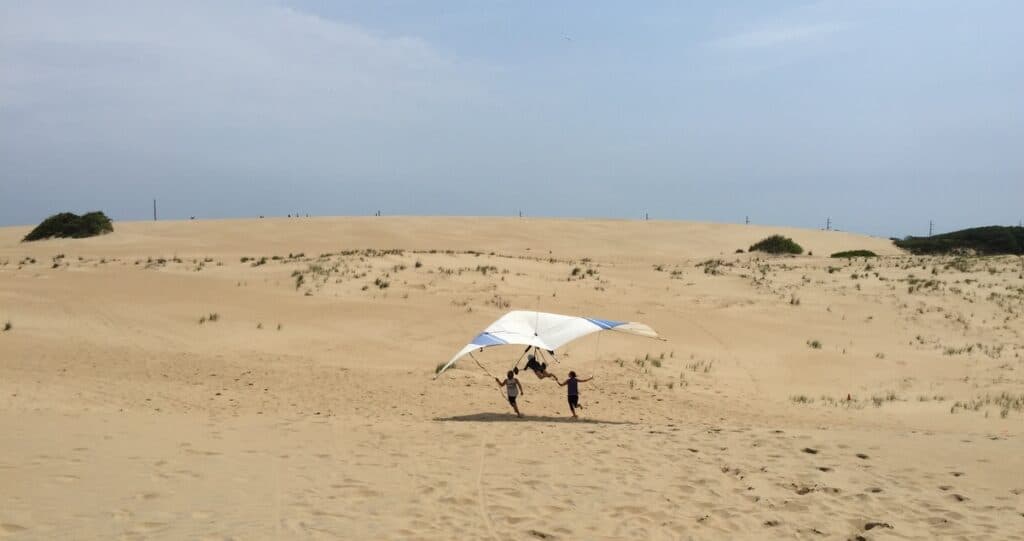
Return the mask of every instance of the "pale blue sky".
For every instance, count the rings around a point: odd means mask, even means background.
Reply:
[[[147,219],[155,196],[165,218],[309,214],[511,215],[636,218],[648,211],[652,218],[754,223],[820,227],[828,216],[841,229],[886,236],[925,234],[931,218],[940,232],[977,225],[1019,223],[1024,213],[1024,3],[1015,1],[669,2],[455,2],[381,1],[69,2],[0,2],[0,225],[35,223],[53,212],[103,209],[115,219]]]

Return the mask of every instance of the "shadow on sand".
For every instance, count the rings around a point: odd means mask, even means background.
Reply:
[[[513,414],[499,413],[477,413],[475,414],[463,415],[447,417],[436,417],[432,420],[440,422],[526,422],[530,421],[537,422],[569,423],[574,424],[597,424],[620,425],[634,425],[635,423],[627,421],[613,421],[585,418],[574,418],[567,416],[524,415],[521,419]]]

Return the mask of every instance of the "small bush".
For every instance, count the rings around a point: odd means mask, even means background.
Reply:
[[[851,250],[845,251],[838,252],[831,254],[831,258],[842,258],[873,257],[877,257],[877,254],[869,250]]]
[[[751,246],[748,251],[752,252],[759,251],[774,254],[803,254],[803,248],[791,239],[780,235],[772,235]]]
[[[23,242],[33,241],[57,237],[62,238],[85,238],[113,232],[112,221],[102,212],[97,211],[85,214],[81,216],[67,212],[57,214],[49,217],[42,222],[28,234],[24,237]]]
[[[3,327],[3,331],[6,332],[12,329],[13,327],[12,323],[10,321],[6,321]]]
[[[807,345],[813,349],[821,349],[822,345],[820,341],[816,339],[812,340],[807,340]]]

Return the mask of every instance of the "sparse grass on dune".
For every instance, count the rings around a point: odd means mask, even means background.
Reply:
[[[1006,418],[1011,411],[1021,412],[1024,411],[1024,393],[1016,394],[1004,391],[997,394],[986,393],[970,400],[964,401],[957,401],[950,407],[950,414],[960,411],[979,411],[990,406],[995,406],[999,411],[1000,417]]]

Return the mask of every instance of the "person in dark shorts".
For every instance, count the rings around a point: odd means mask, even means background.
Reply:
[[[515,376],[514,371],[508,371],[507,378],[503,381],[496,378],[495,379],[499,386],[505,386],[507,397],[510,404],[518,417],[522,417],[517,405],[517,397],[524,393],[520,382]]]
[[[569,371],[569,377],[563,382],[559,382],[559,386],[567,386],[568,403],[572,414],[572,417],[577,418],[576,409],[582,409],[579,403],[579,398],[578,383],[590,381],[594,377],[592,376],[587,378],[579,379],[574,371]]]
[[[547,363],[539,361],[534,353],[530,353],[527,358],[527,362],[524,368],[532,370],[539,379],[549,378],[553,379],[557,382],[558,381],[557,377],[546,371]],[[538,348],[534,348],[536,352]]]

